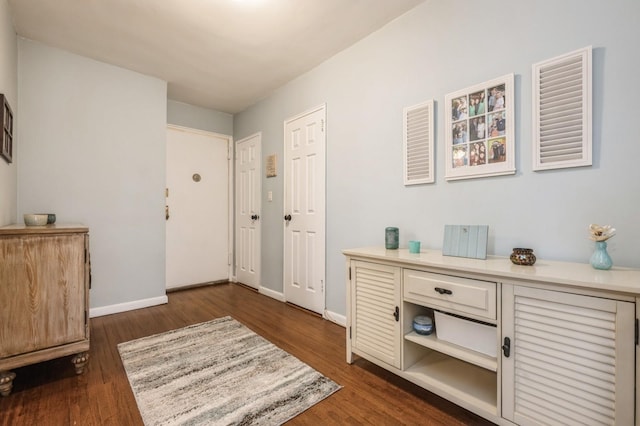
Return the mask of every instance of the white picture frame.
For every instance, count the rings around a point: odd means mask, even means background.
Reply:
[[[476,178],[511,174],[515,174],[514,103],[514,73],[507,75],[445,95],[445,180],[454,180]]]

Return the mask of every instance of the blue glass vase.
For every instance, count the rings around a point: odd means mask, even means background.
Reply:
[[[590,262],[593,268],[603,270],[607,270],[611,268],[613,264],[612,260],[607,251],[607,243],[604,241],[596,241],[595,243],[596,249],[590,258]]]

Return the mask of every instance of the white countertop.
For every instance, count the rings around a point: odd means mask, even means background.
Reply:
[[[589,264],[553,261],[538,259],[533,266],[523,266],[513,264],[508,257],[488,256],[486,260],[447,256],[443,256],[440,250],[423,250],[418,254],[409,253],[408,249],[388,250],[380,246],[342,250],[343,254],[351,257],[394,262],[406,267],[414,266],[436,268],[444,271],[459,271],[501,278],[559,284],[584,288],[628,293],[640,296],[640,270],[616,267],[606,271],[595,269]]]

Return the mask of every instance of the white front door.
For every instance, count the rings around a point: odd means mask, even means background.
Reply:
[[[324,284],[325,278],[325,160],[326,134],[325,130],[326,110],[324,105],[285,121],[284,138],[285,173],[284,204],[284,294],[287,301],[323,315],[325,306]]]
[[[198,284],[228,280],[230,267],[229,196],[229,147],[232,140],[229,136],[173,126],[168,126],[166,155],[167,159],[167,206],[168,218],[166,222],[166,285],[168,289]]]
[[[236,267],[236,281],[258,289],[260,285],[261,239],[261,223],[260,219],[261,209],[261,133],[256,134],[236,142]]]

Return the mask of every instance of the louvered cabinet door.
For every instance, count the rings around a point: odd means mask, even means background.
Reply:
[[[635,304],[630,302],[503,284],[503,338],[510,338],[510,354],[502,356],[502,395],[503,417],[521,425],[634,425],[635,340]]]
[[[355,352],[371,356],[396,368],[400,368],[401,329],[398,310],[400,306],[400,286],[401,268],[359,261],[352,261],[352,295],[351,299],[352,319],[352,346]]]

